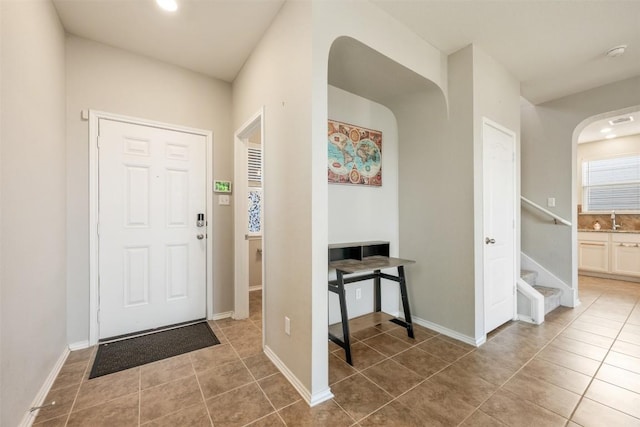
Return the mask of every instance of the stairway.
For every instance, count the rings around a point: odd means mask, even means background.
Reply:
[[[552,311],[556,308],[560,306],[560,300],[562,292],[561,290],[555,288],[551,288],[537,285],[536,283],[538,274],[537,271],[521,270],[521,278],[544,296],[544,301],[545,315]]]

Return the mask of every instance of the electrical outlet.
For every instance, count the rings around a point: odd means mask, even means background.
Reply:
[[[362,293],[361,288],[356,288],[356,290],[355,294],[356,300],[360,300],[362,297]]]
[[[286,316],[285,315],[285,319],[284,330],[287,335],[291,335],[290,326],[290,318]]]

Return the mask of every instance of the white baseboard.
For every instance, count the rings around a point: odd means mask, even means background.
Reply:
[[[419,325],[435,331],[441,334],[449,337],[463,342],[477,347],[481,345],[486,341],[486,337],[483,337],[476,340],[475,338],[465,335],[464,335],[440,325],[420,318],[412,315],[412,322]]]
[[[576,307],[578,304],[578,300],[576,290],[567,284],[525,253],[521,252],[521,269],[536,271],[538,275],[537,285],[559,289],[562,291],[561,300],[561,305],[568,307]]]
[[[264,346],[264,353],[274,364],[294,387],[307,403],[310,406],[314,406],[323,402],[331,399],[334,397],[329,388],[319,393],[312,395],[302,383],[288,368],[268,346]]]
[[[208,320],[221,320],[223,319],[232,317],[234,313],[233,311],[227,311],[229,312],[225,312],[212,315],[212,317]]]
[[[40,389],[32,402],[31,407],[37,407],[43,405],[44,401],[67,358],[70,352],[69,348],[65,347],[65,348]],[[28,410],[18,427],[31,427],[39,412],[39,409],[32,412]]]
[[[85,341],[81,341],[69,344],[69,350],[72,351],[80,350],[85,349],[90,347],[89,341],[87,340],[83,340]]]

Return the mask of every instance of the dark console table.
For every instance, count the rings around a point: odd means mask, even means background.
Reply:
[[[405,265],[415,263],[415,261],[389,257],[389,242],[377,241],[370,241],[329,245],[329,268],[335,269],[337,279],[329,281],[328,290],[338,295],[340,304],[342,331],[342,339],[330,330],[329,339],[344,349],[347,362],[352,365],[349,323],[345,295],[345,285],[352,283],[373,279],[374,283],[374,313],[381,313],[381,278],[399,283],[404,314],[404,320],[392,318],[391,321],[406,328],[409,337],[414,338],[413,328],[410,311],[404,269]],[[397,276],[382,273],[381,269],[397,268]],[[355,276],[345,277],[357,273],[362,273]]]

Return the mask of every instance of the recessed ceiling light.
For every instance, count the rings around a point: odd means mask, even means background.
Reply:
[[[604,128],[599,131],[602,133],[606,133],[611,131],[613,129],[606,127],[608,128]]]
[[[605,137],[607,139],[611,139],[616,137],[616,135],[614,134],[610,134]]]
[[[175,12],[178,8],[178,4],[177,4],[176,0],[156,0],[156,2],[160,8],[161,8],[166,11],[173,12]]]
[[[614,47],[610,49],[606,52],[606,56],[612,58],[618,57],[624,54],[627,47],[627,45],[620,45]]]

